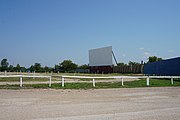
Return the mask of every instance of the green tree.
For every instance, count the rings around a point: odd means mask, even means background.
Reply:
[[[162,58],[158,58],[157,56],[151,56],[148,58],[148,62],[155,62],[163,60]]]
[[[128,64],[123,63],[122,61],[121,63],[117,63],[117,66],[126,66]]]
[[[3,59],[1,62],[1,71],[3,71],[8,70],[8,66],[9,64],[7,60],[8,59]]]
[[[70,60],[64,60],[61,64],[60,62],[60,67],[65,71],[63,72],[68,72],[75,71],[76,68],[77,70],[78,65],[74,63]]]
[[[129,61],[128,65],[140,65],[140,63],[136,62]]]
[[[17,64],[15,68],[16,71],[21,71],[21,67],[20,64]]]
[[[32,64],[29,69],[31,72],[35,71],[34,66]]]
[[[35,63],[34,65],[30,65],[32,66],[28,69],[32,72],[34,71],[39,72],[43,72],[43,68],[42,68],[40,63]]]
[[[117,63],[117,66],[125,66],[126,64],[122,62],[121,63]]]
[[[26,67],[21,67],[21,71],[24,72],[28,71],[27,70]]]
[[[158,58],[157,61],[159,61],[164,60],[162,58]]]
[[[10,72],[14,72],[14,68],[13,65],[10,65],[8,69],[9,69]]]
[[[54,70],[55,72],[60,71],[60,66],[59,65],[55,65],[54,68]]]
[[[42,72],[41,64],[39,63],[35,63],[34,66],[33,66],[35,71],[38,72]]]
[[[78,67],[80,69],[88,69],[89,67],[89,66],[85,64]]]
[[[52,69],[46,66],[44,68],[45,73],[46,72],[50,72],[51,70]]]

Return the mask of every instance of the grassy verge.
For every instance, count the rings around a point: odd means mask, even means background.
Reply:
[[[15,78],[11,77],[12,78],[0,78],[0,82],[18,82],[20,78],[16,77]]]
[[[93,88],[92,83],[65,83],[65,87],[62,87],[61,84],[52,84],[51,88],[54,89],[93,89],[110,88],[131,88],[142,87],[146,87],[146,80],[144,79],[143,79],[136,81],[132,81],[124,82],[124,86],[121,86],[121,82],[100,82],[96,83],[96,87],[94,87]],[[150,86],[147,87],[161,87],[174,86],[180,86],[180,80],[176,80],[174,81],[174,85],[171,85],[170,80],[162,79],[151,79],[150,82]],[[27,89],[35,88],[40,89],[45,89],[49,88],[48,84],[24,84],[22,88]],[[0,85],[0,89],[20,89],[19,85]]]
[[[49,78],[28,78],[24,77],[23,80],[23,81],[27,82],[26,81],[32,82],[30,81],[34,82],[32,81],[38,81],[42,82],[49,81]],[[8,78],[0,78],[0,82],[19,82],[20,78],[18,77],[16,77],[12,78],[14,77],[10,77]]]

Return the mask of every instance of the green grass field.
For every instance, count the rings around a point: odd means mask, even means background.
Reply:
[[[19,82],[20,78],[18,77],[16,77],[12,78],[14,77],[10,77],[8,78],[0,78],[0,82]],[[23,80],[24,81],[33,81],[31,82],[36,81],[49,81],[49,78],[28,78],[24,77]]]
[[[93,88],[92,83],[65,83],[65,87],[62,87],[61,84],[52,84],[51,88],[54,89],[93,89],[110,88],[131,88],[142,87],[146,87],[146,80],[144,79],[140,79],[142,80],[132,81],[124,82],[124,86],[121,85],[121,82],[100,82],[96,83],[96,87],[94,87]],[[180,81],[179,79],[175,79],[174,81],[174,85],[171,85],[171,84],[170,80],[166,79],[151,79],[150,82],[150,86],[147,87],[165,87],[169,86],[173,87],[178,86],[180,86]],[[24,84],[22,88],[25,89],[30,89],[34,88],[43,89],[47,89],[49,88],[48,84]],[[20,89],[19,85],[0,85],[0,89]]]

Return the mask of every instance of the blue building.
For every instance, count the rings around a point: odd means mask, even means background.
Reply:
[[[143,69],[143,73],[147,75],[152,75],[167,76],[180,76],[180,57],[177,58],[169,59],[156,62],[149,63],[145,64]]]

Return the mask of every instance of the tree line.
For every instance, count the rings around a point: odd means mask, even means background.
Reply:
[[[134,65],[147,64],[142,62],[144,61],[141,62],[141,63],[131,61],[130,60],[128,64],[126,64],[122,62],[117,64],[117,66],[129,66]],[[156,57],[158,56],[152,56],[148,57],[148,62],[146,63],[148,63],[160,61],[164,59],[160,58]]]
[[[70,60],[65,60],[61,62],[58,64],[57,64],[53,67],[47,67],[49,66],[42,67],[41,63],[34,63],[34,65],[32,65],[28,68],[20,66],[20,64],[15,65],[17,66],[9,65],[9,63],[7,59],[2,59],[1,62],[0,67],[0,71],[2,72],[6,71],[13,72],[35,72],[33,71],[38,72],[59,72],[57,71],[62,72],[74,72],[78,69],[88,69],[89,67],[89,66],[85,64],[85,65],[78,66],[78,65],[74,63]]]
[[[86,64],[79,66],[77,65],[79,64],[74,63],[70,60],[65,60],[59,63],[60,64],[55,64],[55,66],[53,67],[47,67],[49,66],[42,67],[41,63],[34,63],[34,65],[32,65],[28,68],[21,66],[20,65],[20,64],[15,65],[17,66],[9,65],[9,63],[7,59],[2,59],[1,62],[0,66],[0,70],[1,72],[5,71],[14,72],[35,72],[33,71],[38,72],[52,72],[50,71],[57,72],[75,72],[79,70],[82,72],[86,72],[85,70],[89,69],[89,66]],[[130,61],[128,62],[130,63],[126,64],[122,62],[117,64],[117,66],[124,66],[139,65],[143,63],[134,62]],[[148,63],[150,62],[154,62],[159,61],[164,59],[160,58],[159,58],[155,56],[150,56],[148,59]]]

